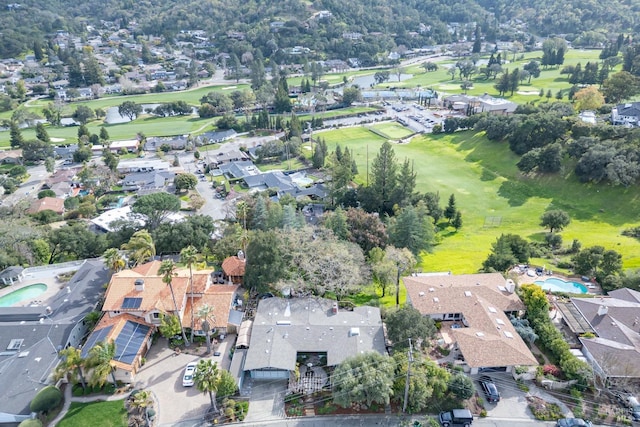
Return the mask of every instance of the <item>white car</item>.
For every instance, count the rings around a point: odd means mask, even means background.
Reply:
[[[182,382],[184,387],[190,387],[194,385],[194,376],[196,369],[197,364],[196,362],[192,362],[188,364],[187,365],[183,376],[183,380]]]

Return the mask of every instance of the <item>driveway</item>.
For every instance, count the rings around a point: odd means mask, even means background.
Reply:
[[[284,409],[284,396],[287,385],[287,380],[262,380],[258,381],[247,378],[243,387],[243,393],[246,389],[250,394],[249,401],[250,403],[248,412],[244,421],[247,423],[253,423],[271,420],[281,420],[285,418]]]
[[[528,395],[540,397],[548,402],[559,404],[563,413],[567,416],[571,417],[573,416],[569,409],[563,403],[553,396],[529,382],[526,383],[530,387],[528,394],[518,388],[513,376],[509,373],[489,373],[484,375],[491,377],[497,388],[501,396],[500,402],[496,403],[490,403],[486,402],[486,397],[478,381],[479,375],[472,377],[479,396],[485,400],[484,406],[487,411],[487,418],[493,419],[532,420],[536,420],[528,407],[528,402],[526,398]]]
[[[147,355],[147,362],[138,373],[135,380],[134,388],[151,390],[155,395],[158,402],[158,420],[160,425],[173,425],[184,419],[196,419],[202,417],[210,405],[209,395],[200,392],[194,387],[182,387],[182,375],[187,362],[198,361],[200,357],[184,353],[176,355],[167,345],[166,339],[161,338],[152,347]]]

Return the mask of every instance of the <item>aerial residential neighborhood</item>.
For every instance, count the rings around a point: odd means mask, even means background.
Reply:
[[[32,2],[0,4],[0,336],[0,426],[19,427],[274,425],[480,427],[637,425],[640,421],[640,144],[640,49],[633,1],[590,6],[577,1],[444,4],[393,0],[366,2],[239,1],[87,2]]]

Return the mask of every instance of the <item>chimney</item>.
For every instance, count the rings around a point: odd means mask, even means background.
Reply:
[[[136,292],[140,292],[144,291],[144,280],[142,279],[136,279],[134,283],[135,287]]]
[[[334,314],[334,315],[338,313],[338,304],[337,302],[333,302],[332,307],[332,314]]]
[[[505,287],[509,293],[514,293],[515,289],[515,282],[511,279],[507,279]]]
[[[600,305],[598,309],[598,310],[597,314],[600,316],[606,315],[608,312],[608,307],[605,305]]]

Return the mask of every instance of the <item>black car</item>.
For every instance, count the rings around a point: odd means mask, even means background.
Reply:
[[[493,381],[489,376],[482,376],[479,380],[481,386],[489,403],[496,403],[500,401],[500,395],[498,391],[496,386]]]
[[[586,421],[582,419],[578,418],[565,418],[557,421],[556,427],[591,427],[592,425],[590,421]]]

